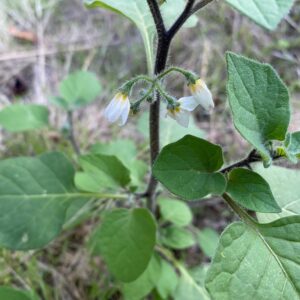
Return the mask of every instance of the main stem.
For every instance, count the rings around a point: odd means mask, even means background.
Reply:
[[[160,124],[159,120],[160,116],[160,94],[156,92],[155,95],[155,101],[151,104],[150,109],[149,125],[150,133],[150,147],[151,165],[152,167],[159,153],[160,147]],[[165,70],[169,51],[170,45],[171,40],[165,34],[159,38],[158,43],[156,57],[155,66],[154,71],[156,75],[160,73]],[[156,189],[158,183],[156,179],[151,174],[151,176],[146,193],[147,199],[147,207],[153,212],[155,211],[156,205],[155,195]]]
[[[154,72],[157,75],[164,71],[166,67],[171,41],[190,15],[214,0],[203,0],[195,5],[196,0],[187,0],[185,8],[169,30],[166,30],[157,0],[147,0],[148,5],[154,20],[157,32],[158,40]],[[154,101],[150,107],[149,127],[150,129],[150,147],[151,165],[152,167],[159,153],[160,147],[159,138],[160,140],[159,130],[160,126],[159,122],[160,112],[160,95],[156,92]],[[151,177],[145,195],[147,198],[147,206],[152,212],[156,212],[156,188],[158,183],[151,173]]]

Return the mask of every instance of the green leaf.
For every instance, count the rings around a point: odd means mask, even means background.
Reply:
[[[0,246],[16,250],[25,250],[41,248],[47,244],[59,234],[65,221],[67,209],[72,202],[83,198],[89,200],[93,195],[87,194],[79,193],[73,185],[74,171],[73,166],[63,154],[54,152],[42,155],[35,158],[19,157],[0,161]]]
[[[266,28],[270,30],[275,30],[281,20],[288,14],[293,4],[294,0],[246,0],[248,1],[242,0],[226,0],[226,2],[242,13],[247,16],[261,26]]]
[[[128,169],[114,156],[110,156],[99,154],[94,154],[90,155],[85,155],[80,157],[79,162],[84,172],[77,172],[75,178],[75,183],[78,188],[85,191],[93,192],[97,192],[109,189],[114,189],[122,187],[126,187],[130,182],[130,177]]]
[[[186,128],[180,125],[175,121],[173,119],[169,118],[162,117],[160,120],[160,143],[163,147],[182,138],[186,135],[190,134],[201,138],[205,138],[205,133],[199,128],[197,126],[194,120],[190,120],[190,124],[188,128]],[[138,121],[137,127],[140,133],[149,141],[149,113],[145,113],[141,115]]]
[[[193,268],[188,270],[189,273],[193,279],[199,286],[204,287],[205,285],[205,280],[206,276],[209,266],[209,264],[203,264],[205,265],[201,265],[193,267]],[[214,252],[216,250],[215,248]],[[217,244],[216,247],[217,249]]]
[[[14,104],[4,108],[0,113],[0,125],[4,127],[7,130],[11,132],[20,132],[39,129],[46,127],[48,124],[49,111],[48,111],[47,107],[41,105],[29,104]]]
[[[219,241],[219,237],[218,233],[214,230],[210,228],[206,228],[198,232],[198,243],[200,247],[203,251],[206,256],[211,257],[213,256],[215,252]]]
[[[227,90],[235,126],[242,136],[258,150],[269,164],[271,159],[270,153],[266,146],[269,141],[276,140],[284,141],[290,119],[289,93],[285,85],[271,66],[266,64],[262,64],[253,60],[228,52],[226,57],[227,59],[228,77]]]
[[[218,248],[211,267],[207,274],[206,283],[207,288],[213,299],[227,300],[278,299],[299,299],[300,295],[300,258],[299,254],[300,248],[300,216],[284,218],[268,224],[258,225],[248,225],[244,223],[235,223],[230,225],[222,235]]]
[[[111,273],[118,279],[124,282],[130,282],[135,280],[145,271],[153,253],[153,251],[156,239],[156,225],[153,217],[148,210],[139,208],[130,210],[124,209],[116,209],[106,214],[100,227],[94,232],[92,239],[92,247],[94,253],[101,254],[106,262]]]
[[[177,286],[178,282],[178,276],[173,267],[166,261],[162,259],[160,259],[161,263],[161,270],[160,275],[156,283],[156,288],[160,296],[164,299],[170,299],[167,297],[170,297],[174,292]]]
[[[55,104],[59,104],[63,108],[67,110],[72,110],[82,106],[84,106],[95,100],[99,94],[101,90],[101,86],[97,78],[93,73],[85,71],[78,71],[68,75],[60,84],[59,87],[60,97],[55,97],[55,99],[52,99]]]
[[[274,166],[268,169],[266,169],[259,165],[256,165],[254,169],[257,172],[267,180],[269,184],[274,196],[276,201],[281,208],[282,212],[278,214],[257,213],[258,220],[261,222],[270,222],[282,217],[297,215],[300,215],[300,188],[299,184],[300,172],[299,170],[295,170],[287,169],[282,167]]]
[[[187,200],[191,200],[205,197],[209,194],[221,195],[225,190],[226,186],[226,181],[224,177],[221,173],[217,172],[223,164],[222,148],[207,141],[193,136],[188,135],[176,142],[168,145],[163,148],[154,165],[153,170],[154,176],[168,189],[173,193]]]
[[[195,240],[193,235],[192,232],[184,228],[175,226],[174,225],[163,229],[161,231],[162,237],[161,235],[161,240],[163,244],[173,249],[185,249],[191,247],[195,244]]]
[[[93,153],[97,153],[116,156],[124,165],[130,165],[132,161],[136,159],[137,155],[137,151],[135,143],[131,140],[127,139],[119,139],[117,140],[110,141],[107,143],[100,143],[94,144],[91,148],[91,152]]]
[[[7,300],[37,300],[38,298],[33,295],[33,293],[26,291],[21,290],[12,288],[7,286],[0,286],[0,299]]]
[[[141,300],[145,298],[154,288],[158,281],[160,277],[161,271],[161,261],[157,255],[153,255],[146,269],[141,276],[134,281],[129,283],[124,284],[122,289],[124,294],[125,300]]]
[[[259,212],[274,213],[282,212],[275,200],[271,190],[267,181],[258,174],[250,170],[242,168],[236,168],[229,173],[228,179],[227,192],[231,197],[235,201],[247,209]]]
[[[132,185],[141,186],[144,178],[149,167],[142,161],[137,159],[138,153],[135,145],[133,141],[125,139],[119,139],[121,140],[111,141],[108,143],[98,143],[92,146],[91,151],[93,153],[98,153],[108,155],[114,155],[123,163],[126,168],[130,170],[130,174],[131,180]]]
[[[180,227],[189,225],[191,223],[192,219],[192,213],[189,207],[184,202],[177,200],[164,198],[160,198],[159,200],[158,198],[158,204],[160,208],[160,212],[162,216],[163,219],[172,223]]]
[[[64,109],[64,110],[68,110],[69,109],[69,105],[67,101],[63,98],[58,96],[53,96],[49,98],[51,103]]]
[[[286,147],[286,152],[288,157],[293,163],[297,163],[300,156],[300,132],[295,132],[291,134],[289,133],[287,134],[286,141],[288,138],[288,144]]]
[[[156,35],[156,31],[154,22],[149,8],[147,4],[147,1],[141,0],[85,0],[85,4],[89,7],[99,7],[110,10],[114,12],[118,13],[126,17],[134,23],[140,31],[144,44],[148,62],[148,71],[153,74],[154,50],[154,39]],[[167,26],[174,22],[179,15],[182,11],[185,4],[184,0],[172,0],[172,2],[168,1],[161,6],[162,14]],[[194,15],[185,24],[186,27],[191,27],[196,25],[197,19]]]
[[[195,281],[183,266],[179,266],[180,271],[181,275],[176,289],[173,295],[173,299],[176,300],[210,300],[210,298],[207,292],[204,287],[198,285]]]

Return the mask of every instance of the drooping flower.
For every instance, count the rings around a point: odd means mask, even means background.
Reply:
[[[130,110],[130,103],[129,99],[127,95],[121,92],[118,92],[114,97],[106,108],[104,114],[107,119],[110,123],[115,123],[113,122],[120,121],[117,123],[121,126],[123,126],[126,122],[128,118]]]
[[[204,81],[200,79],[199,79],[194,82],[196,83],[191,83],[188,85],[191,92],[191,93],[195,99],[195,101],[207,111],[209,112],[210,111],[214,108],[214,103],[212,95],[210,91]]]
[[[172,118],[177,121],[180,125],[184,127],[188,127],[189,124],[190,112],[194,110],[198,105],[193,96],[189,96],[191,97],[184,97],[177,100],[175,104],[168,107],[167,110],[166,116],[168,116]]]

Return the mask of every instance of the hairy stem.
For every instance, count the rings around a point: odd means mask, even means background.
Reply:
[[[172,39],[182,26],[189,17],[191,14],[195,0],[188,0],[184,10],[169,30],[168,32],[168,36]]]
[[[160,11],[159,6],[156,0],[147,0],[148,5],[152,14],[156,26],[158,41],[154,71],[155,75],[159,74],[165,69],[167,61],[170,44],[170,39],[168,39],[163,19]],[[160,97],[158,93],[155,93],[154,98],[155,96],[154,102],[150,106],[149,128],[150,132],[150,152],[151,166],[152,166],[159,153],[160,147],[159,124],[160,110]],[[155,194],[157,185],[157,181],[152,174],[145,194],[147,198],[147,206],[150,211],[155,212],[156,207]]]
[[[251,169],[251,163],[260,162],[263,160],[260,154],[254,149],[255,150],[252,150],[246,158],[233,164],[221,170],[221,173],[227,173],[236,168],[242,167],[246,167],[250,169]],[[282,158],[282,156],[280,155],[274,154],[273,156],[272,154],[272,159],[275,160]]]
[[[193,15],[194,14],[201,9],[213,1],[215,0],[202,0],[202,1],[196,4],[191,11],[189,16]]]
[[[170,46],[173,38],[185,22],[195,9],[197,7],[202,3],[202,6],[197,9],[197,10],[203,7],[207,4],[205,0],[197,4],[193,7],[195,3],[195,0],[188,0],[184,10],[174,23],[169,30],[166,30],[157,0],[147,0],[148,5],[155,23],[157,33],[158,41],[156,55],[155,66],[154,71],[155,75],[158,75],[164,71],[166,67]],[[149,127],[150,133],[150,145],[151,167],[159,154],[160,146],[159,124],[160,110],[160,95],[156,92],[154,96],[155,98],[150,107]],[[156,212],[156,195],[157,181],[152,174],[145,194],[147,198],[147,206],[152,212]]]
[[[191,74],[191,72],[187,72],[187,71],[179,67],[171,67],[169,68],[158,75],[157,78],[158,80],[162,79],[167,75],[168,75],[172,72],[176,72],[183,75],[185,77],[186,77]]]

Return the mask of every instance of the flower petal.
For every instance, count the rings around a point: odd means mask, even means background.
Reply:
[[[108,120],[111,123],[116,122],[120,117],[122,113],[124,108],[127,104],[127,103],[130,105],[128,97],[120,93],[118,93],[112,100],[109,104],[105,110],[105,116]]]
[[[119,117],[121,113],[121,106],[122,102],[116,97],[114,97],[109,104],[105,110],[104,114],[108,121],[111,123],[115,122]]]
[[[180,104],[181,108],[187,111],[192,111],[200,104],[195,100],[194,96],[190,96],[188,97],[183,97],[178,100],[178,101]]]
[[[127,121],[129,115],[130,109],[130,104],[129,100],[126,100],[126,102],[124,102],[122,110],[120,117],[119,124],[119,126],[124,126]]]
[[[110,102],[106,108],[105,109],[104,113],[105,117],[108,117],[112,112],[113,110],[114,112],[114,109],[117,103],[116,103],[117,101],[115,96]]]
[[[168,111],[166,115],[177,121],[177,123],[181,125],[182,126],[187,128],[189,124],[189,120],[190,114],[188,111],[181,109],[179,110],[181,111],[175,113],[168,110]]]
[[[207,111],[211,111],[214,107],[214,103],[212,95],[210,91],[204,82],[202,84],[202,88],[197,90],[197,91],[194,95],[196,101]]]
[[[182,110],[181,109],[180,113],[176,114],[175,117],[176,121],[182,126],[187,128],[189,124],[189,120],[190,114],[188,111]]]

